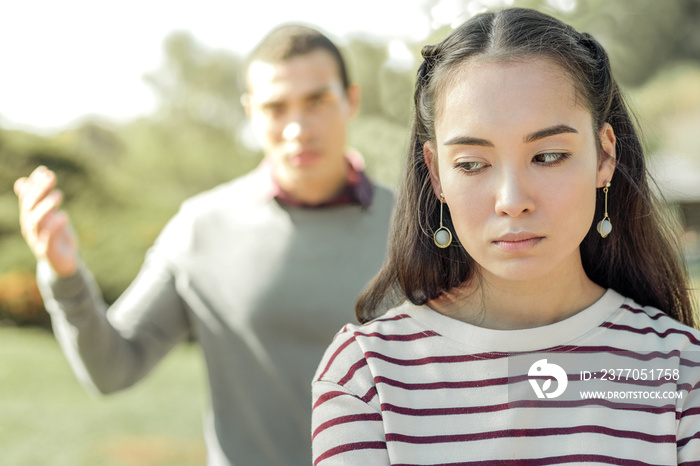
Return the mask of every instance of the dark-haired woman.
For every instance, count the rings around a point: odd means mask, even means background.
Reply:
[[[425,47],[417,79],[412,144],[393,224],[390,259],[356,304],[362,326],[347,325],[335,338],[314,379],[313,445],[315,464],[461,465],[466,464],[697,464],[700,459],[700,357],[700,332],[696,331],[684,266],[672,227],[665,221],[648,186],[643,151],[629,113],[610,70],[607,54],[596,40],[547,15],[531,10],[514,8],[475,16],[438,45]],[[382,316],[380,308],[393,299],[395,307]]]

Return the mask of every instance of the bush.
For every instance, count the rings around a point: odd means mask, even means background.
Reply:
[[[24,271],[15,271],[0,275],[0,323],[9,323],[17,325],[35,325],[49,328],[50,324],[50,318],[44,307],[36,282],[34,274]]]

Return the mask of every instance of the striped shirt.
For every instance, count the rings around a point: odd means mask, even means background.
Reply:
[[[538,328],[505,331],[480,328],[439,314],[428,307],[406,303],[364,326],[347,325],[339,332],[323,358],[313,382],[313,465],[350,464],[373,465],[607,464],[636,465],[700,464],[700,388],[700,332],[681,324],[655,308],[641,306],[609,289],[598,302],[568,319]]]

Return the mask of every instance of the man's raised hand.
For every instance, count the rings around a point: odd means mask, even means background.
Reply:
[[[27,243],[37,259],[45,259],[59,276],[67,277],[75,273],[77,266],[77,238],[70,225],[68,217],[65,212],[58,210],[63,198],[62,194],[56,187],[56,174],[45,167],[41,166],[32,172],[31,176],[18,179],[14,185],[14,190],[19,199],[21,231]]]

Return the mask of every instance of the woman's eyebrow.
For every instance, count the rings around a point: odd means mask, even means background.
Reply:
[[[526,136],[523,140],[525,143],[529,143],[548,137],[560,134],[569,133],[573,133],[578,134],[578,131],[570,126],[561,124],[549,127],[532,133]]]
[[[569,133],[579,134],[577,130],[567,125],[561,124],[542,129],[529,134],[523,138],[524,143],[529,143],[548,137],[560,134]],[[468,136],[456,136],[446,141],[443,145],[469,145],[487,147],[494,147],[494,144],[490,140]]]
[[[489,147],[495,147],[491,141],[484,139],[466,136],[457,136],[450,139],[443,144],[446,145],[471,145]]]

